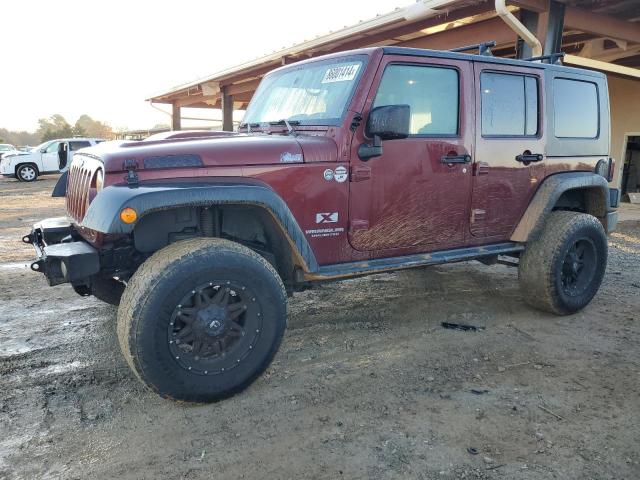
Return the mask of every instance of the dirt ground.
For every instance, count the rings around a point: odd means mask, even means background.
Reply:
[[[56,178],[50,176],[31,185],[0,179],[0,478],[236,479],[366,478],[377,479],[640,479],[640,208],[626,207],[618,232],[610,236],[610,261],[602,289],[588,308],[575,315],[561,318],[539,312],[523,304],[515,269],[504,266],[488,267],[475,262],[370,277],[331,284],[297,295],[290,302],[289,328],[274,364],[248,390],[229,400],[207,406],[185,406],[158,398],[137,382],[121,357],[115,333],[115,309],[92,298],[79,298],[69,286],[47,287],[44,278],[26,268],[34,252],[19,240],[39,218],[63,215],[63,202],[48,197]],[[480,332],[443,330],[441,321],[463,322],[486,328]]]

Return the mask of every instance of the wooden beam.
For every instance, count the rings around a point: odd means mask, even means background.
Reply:
[[[225,86],[221,89],[222,97],[222,131],[233,131],[233,96],[228,93]]]
[[[595,60],[573,55],[565,55],[562,61],[566,64],[578,66],[603,71],[640,79],[640,69],[628,67],[606,62]]]
[[[517,6],[524,9],[538,13],[541,13],[548,10],[549,6],[549,0],[514,0],[508,2],[508,4]]]
[[[186,107],[190,106],[194,104],[201,103],[214,102],[218,96],[214,95],[203,96],[203,95],[192,95],[187,97],[179,98],[172,103],[180,107]]]
[[[602,36],[636,43],[640,43],[640,26],[636,23],[628,22],[608,15],[593,13],[589,11],[574,7],[567,6],[565,13],[565,27]]]
[[[181,107],[174,104],[173,103],[172,110],[172,124],[171,126],[172,130],[181,130]]]
[[[390,40],[398,39],[402,36],[422,31],[421,30],[443,24],[447,24],[470,17],[487,13],[489,11],[495,13],[492,7],[485,3],[450,11],[444,11],[435,17],[430,18],[409,24],[404,24],[370,34],[364,34],[351,40],[336,45],[330,48],[317,53],[321,54],[330,53],[360,48],[381,43]],[[404,45],[404,42],[397,43],[393,43],[399,45]],[[404,41],[409,42],[414,39]]]
[[[224,85],[225,92],[230,95],[235,96],[239,94],[250,92],[253,93],[257,88],[262,78],[240,83],[236,83]]]
[[[398,46],[420,48],[439,49],[443,50],[488,41],[495,40],[498,45],[502,45],[516,42],[516,34],[498,17],[486,21],[455,28],[438,33],[399,43]]]

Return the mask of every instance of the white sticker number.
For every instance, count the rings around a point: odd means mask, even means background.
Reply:
[[[359,69],[360,64],[352,64],[350,65],[346,65],[328,68],[321,82],[322,83],[329,83],[345,81],[350,81],[354,79]]]

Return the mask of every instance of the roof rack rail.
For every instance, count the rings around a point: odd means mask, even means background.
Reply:
[[[532,61],[549,60],[550,65],[551,64],[561,64],[561,61],[565,54],[564,52],[557,52],[559,53],[555,53],[541,56],[528,58],[522,60],[528,61]]]
[[[492,56],[491,48],[496,46],[496,41],[489,41],[491,42],[485,42],[456,48],[449,50],[452,52],[463,52],[471,50],[478,49],[478,54],[486,56]]]

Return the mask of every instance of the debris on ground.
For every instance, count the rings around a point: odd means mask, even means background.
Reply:
[[[456,323],[446,322],[441,322],[441,326],[444,328],[449,329],[463,331],[484,331],[485,327]]]

